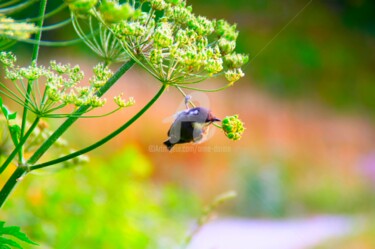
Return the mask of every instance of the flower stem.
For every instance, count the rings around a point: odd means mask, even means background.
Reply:
[[[29,159],[27,162],[27,165],[32,165],[36,163],[40,158],[57,140],[81,115],[85,113],[89,106],[81,106],[78,110],[74,112],[72,117],[70,117],[50,136]],[[100,97],[114,85],[124,73],[128,71],[134,64],[134,60],[129,60],[128,62],[124,63],[112,77],[108,80],[104,86],[99,89],[96,95]]]
[[[27,88],[25,100],[23,112],[20,137],[22,138],[24,135],[26,127],[28,106],[30,95],[32,90],[33,80],[29,80],[27,86]],[[41,39],[42,32],[41,28],[43,25],[44,18],[47,2],[47,0],[42,0],[40,3],[39,12],[39,16],[41,17],[37,22],[36,26],[39,28],[35,36],[35,40],[39,42]],[[34,45],[33,49],[32,58],[31,58],[33,67],[34,66],[36,66],[39,52],[39,43],[38,43]],[[22,145],[19,150],[19,161],[22,162],[23,158],[23,150]]]
[[[119,134],[127,128],[146,112],[156,101],[162,94],[165,90],[167,86],[167,85],[163,84],[159,91],[156,94],[142,109],[123,125],[119,128],[102,139],[91,145],[85,148],[65,156],[60,158],[43,163],[32,166],[29,169],[30,171],[46,167],[69,160],[76,157],[86,153],[97,148],[110,140]]]

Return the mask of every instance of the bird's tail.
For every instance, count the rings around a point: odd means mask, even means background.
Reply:
[[[166,144],[167,149],[170,151],[174,145],[174,144],[171,143],[170,140],[166,140],[164,143],[165,146]]]

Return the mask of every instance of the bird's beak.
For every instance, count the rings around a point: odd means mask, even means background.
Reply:
[[[216,122],[217,120],[217,122],[221,121],[221,120],[215,117],[210,121],[212,122]]]

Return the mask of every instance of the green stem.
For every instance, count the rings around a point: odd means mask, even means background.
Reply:
[[[69,46],[77,44],[83,41],[81,38],[79,38],[75,39],[62,41],[39,41],[39,42],[33,39],[17,39],[17,41],[23,42],[31,44],[38,44],[41,46],[57,47],[64,46]],[[7,37],[10,39],[12,39],[12,37]],[[88,37],[90,35],[89,33]]]
[[[64,21],[60,21],[62,22],[57,23],[47,26],[45,26],[41,28],[43,32],[44,31],[48,31],[56,29],[64,26],[70,23],[71,23],[71,19],[70,18]]]
[[[0,193],[0,208],[2,207],[9,195],[16,185],[21,177],[27,172],[27,168],[23,166],[18,166],[16,170],[13,173],[4,186],[1,190]]]
[[[85,148],[65,156],[60,158],[43,163],[36,165],[30,167],[29,169],[30,171],[46,167],[52,165],[60,163],[71,159],[86,153],[95,149],[107,142],[119,134],[126,129],[140,117],[151,107],[162,94],[165,90],[167,87],[167,85],[163,84],[161,88],[157,93],[142,109],[123,125],[119,128],[107,136],[93,144]]]
[[[56,14],[66,8],[67,6],[64,1],[64,3],[60,5],[60,6],[48,13],[44,15],[44,20]],[[17,22],[34,22],[41,19],[41,17],[39,16],[36,17],[23,19],[17,20]]]
[[[34,3],[37,0],[33,0],[31,1],[27,1],[23,3],[9,7],[0,9],[0,14],[4,14],[9,15],[16,12],[26,8],[27,7]]]
[[[3,172],[12,161],[17,154],[20,149],[24,144],[35,128],[39,122],[40,118],[38,117],[37,117],[32,124],[29,129],[26,133],[20,140],[18,144],[14,149],[0,168],[0,174]]]
[[[27,162],[28,165],[32,165],[36,163],[40,158],[57,140],[81,115],[85,113],[89,106],[81,106],[78,110],[74,112],[72,117],[70,117],[50,136],[39,148],[30,158]],[[106,83],[103,87],[101,87],[97,93],[97,96],[101,96],[113,86],[121,76],[131,68],[135,64],[134,60],[130,60],[123,64],[118,70]]]
[[[28,82],[25,100],[23,112],[20,137],[23,138],[26,127],[27,115],[28,108],[27,108],[29,101],[30,95],[32,90],[33,80],[29,80]],[[42,0],[40,3],[39,11],[39,15],[41,18],[35,25],[39,28],[35,36],[35,39],[40,42],[42,33],[41,27],[43,26],[44,17],[47,3],[47,0]],[[39,44],[35,44],[34,46],[31,61],[32,59],[32,65],[36,66],[37,61],[39,52]],[[23,152],[22,145],[19,150],[19,161],[22,162],[23,160]]]

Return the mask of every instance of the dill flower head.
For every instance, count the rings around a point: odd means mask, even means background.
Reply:
[[[244,131],[245,130],[243,122],[239,119],[238,115],[232,115],[234,116],[229,116],[225,117],[222,121],[222,128],[225,134],[229,139],[234,140],[238,140],[241,138]]]
[[[232,25],[224,20],[211,20],[205,17],[194,14],[191,6],[187,6],[186,0],[142,0],[119,5],[118,1],[102,1],[92,14],[109,29],[119,41],[128,55],[160,81],[166,84],[174,85],[193,84],[218,75],[224,75],[230,85],[245,75],[240,68],[248,62],[248,56],[234,52],[238,33],[236,25]]]
[[[22,22],[15,22],[15,20],[11,18],[9,18],[0,14],[0,40],[3,39],[26,39],[30,38],[31,35],[37,31],[37,29],[34,24]]]

